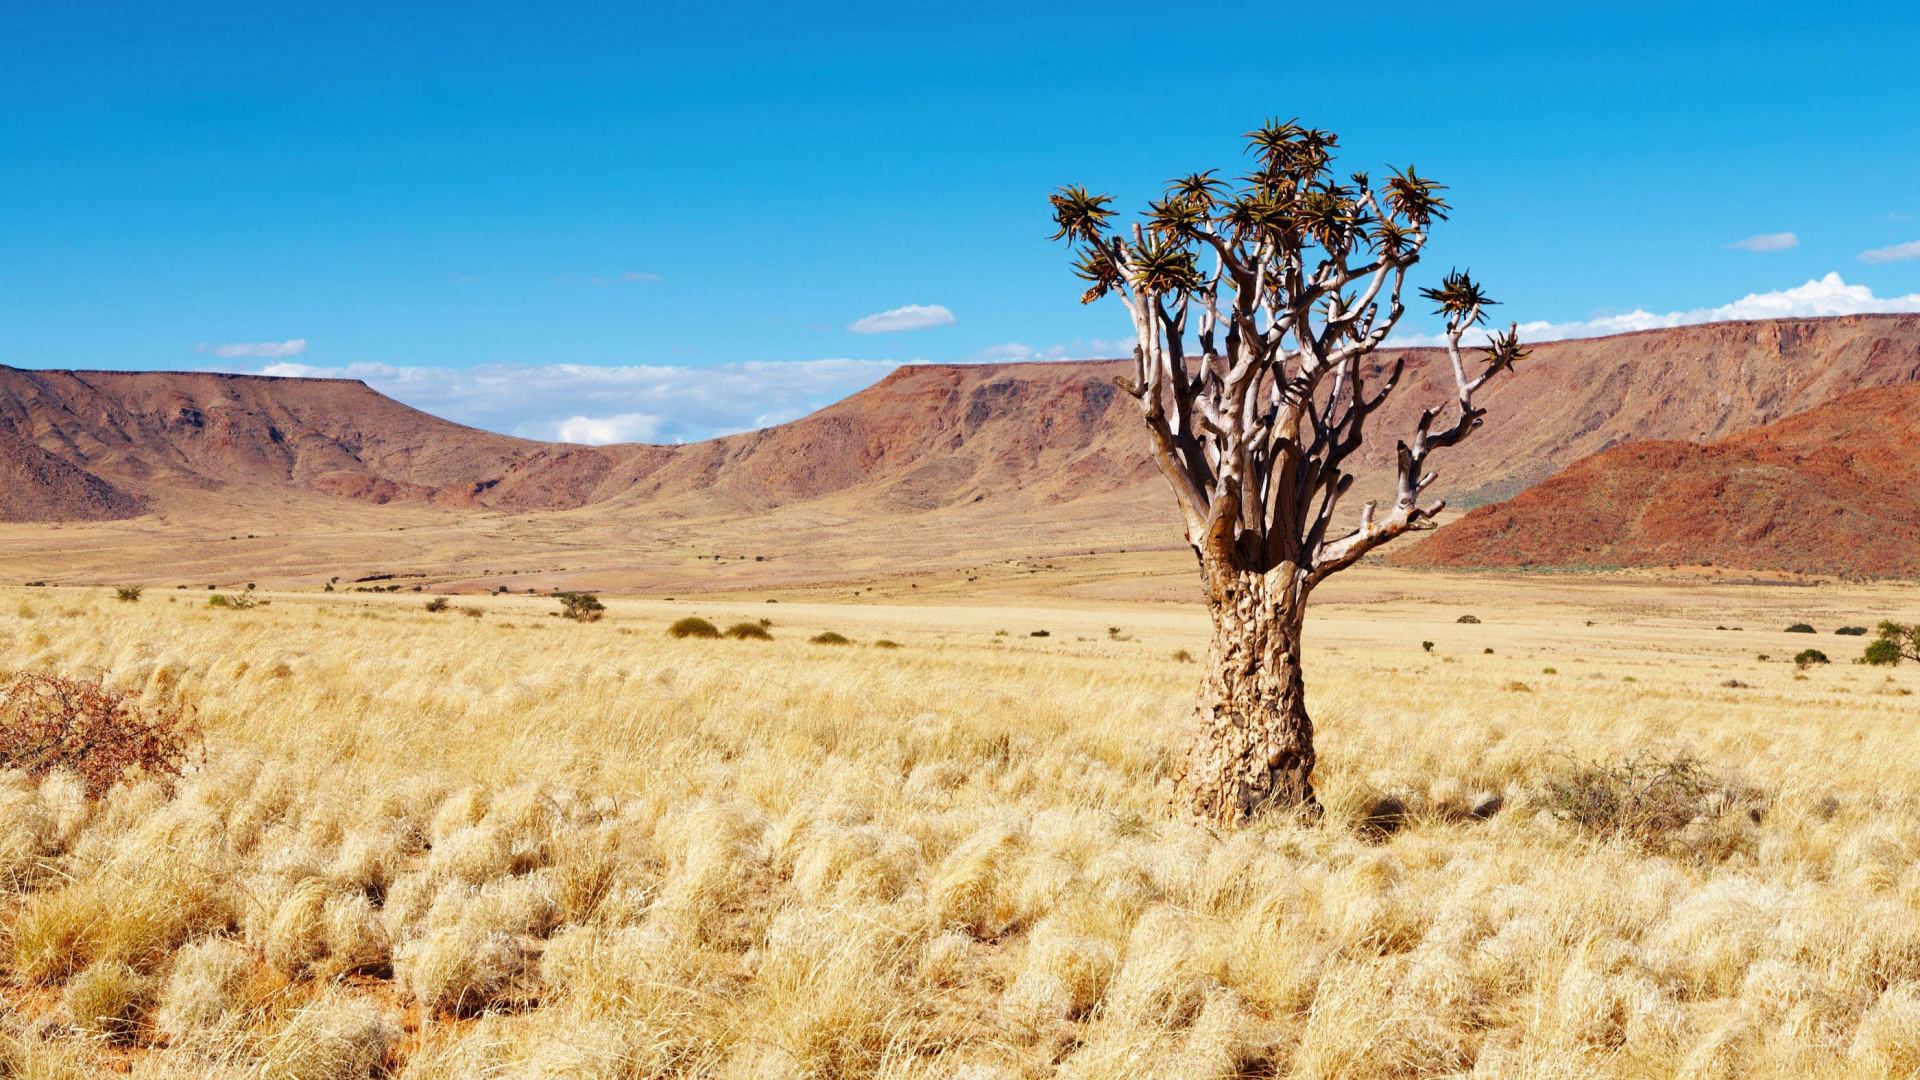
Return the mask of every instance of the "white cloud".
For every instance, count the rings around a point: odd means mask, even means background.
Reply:
[[[1899,261],[1920,259],[1920,240],[1861,252],[1857,257],[1859,261],[1871,264],[1881,264]]]
[[[291,339],[283,342],[230,343],[215,345],[201,343],[195,346],[196,351],[223,358],[258,357],[279,357],[299,355],[305,351],[307,344],[306,339]]]
[[[1035,361],[1056,361],[1123,358],[1131,355],[1134,343],[1130,340],[1076,339],[1070,343],[1039,347],[1033,347],[1017,342],[1009,342],[985,348],[961,358],[961,363],[989,363]]]
[[[1867,313],[1920,312],[1920,293],[1891,297],[1875,297],[1867,285],[1847,285],[1836,271],[1798,287],[1749,295],[1727,305],[1658,314],[1641,309],[1585,321],[1554,323],[1545,320],[1519,323],[1522,342],[1533,342],[1603,336],[1644,330],[1727,321],[1834,316]],[[1401,347],[1445,344],[1442,334],[1396,334],[1387,345]],[[1483,344],[1486,334],[1477,331],[1472,339]]]
[[[646,284],[657,283],[662,280],[661,275],[654,273],[627,272],[620,276],[620,280],[628,282],[634,282]]]
[[[588,443],[623,441],[684,442],[758,428],[795,419],[870,386],[901,364],[893,360],[823,359],[797,362],[757,362],[708,365],[531,365],[489,364],[469,368],[411,367],[372,363],[327,367],[285,361],[235,369],[266,376],[356,378],[400,402],[463,424],[528,438]]]
[[[955,319],[952,313],[942,305],[908,305],[899,308],[863,317],[848,325],[847,329],[855,333],[875,334],[914,330],[953,324]]]
[[[554,438],[561,442],[595,445],[628,442],[644,442],[653,439],[661,428],[661,417],[638,413],[629,413],[606,417],[572,416],[555,424]]]
[[[1789,231],[1775,234],[1760,234],[1727,244],[1727,248],[1759,253],[1789,250],[1800,246],[1796,233]]]

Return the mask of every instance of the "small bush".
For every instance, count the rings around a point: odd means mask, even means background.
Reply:
[[[1815,649],[1806,649],[1795,655],[1794,662],[1796,666],[1803,669],[1814,664],[1826,664],[1830,662],[1828,656],[1822,651]]]
[[[437,596],[427,601],[425,605],[425,610],[431,613],[438,613],[447,611],[450,605],[449,600],[443,596]]]
[[[1422,641],[1421,644],[1423,651],[1430,653],[1434,650],[1435,644],[1433,641]]]
[[[1719,685],[1724,688],[1735,689],[1749,688],[1749,685],[1737,679],[1727,679]]]
[[[886,639],[880,639],[873,642],[873,647],[883,649],[898,649],[902,647],[899,643]]]
[[[596,595],[588,592],[567,591],[554,594],[562,605],[562,616],[569,619],[582,622],[598,621],[604,613],[605,607]]]
[[[1049,630],[1042,629],[1031,632],[1030,636],[1038,638],[1041,637],[1046,637],[1050,636]]]
[[[1542,669],[1542,674],[1551,675],[1557,674],[1557,669],[1553,667],[1546,667]]]
[[[1191,652],[1185,649],[1181,649],[1174,652],[1172,658],[1174,661],[1182,663],[1191,663],[1196,661]]]
[[[1617,765],[1576,761],[1565,774],[1548,780],[1543,798],[1547,809],[1558,819],[1596,836],[1625,839],[1651,851],[1660,851],[1681,838],[1689,826],[1727,816],[1744,816],[1757,823],[1763,806],[1759,794],[1715,773],[1687,754],[1666,759],[1643,753]]]
[[[484,616],[485,610],[477,606],[468,605],[460,608],[460,613],[468,617],[477,618]]]
[[[1784,632],[1812,634],[1817,632],[1810,624],[1804,623],[1795,623],[1787,627]]]
[[[114,591],[116,600],[123,602],[136,602],[140,600],[144,590],[144,586],[132,585],[130,586],[117,586]]]
[[[183,770],[194,731],[188,715],[180,707],[163,705],[144,711],[133,695],[106,688],[103,684],[43,674],[20,675],[0,693],[0,770],[18,769],[37,779],[59,770],[79,777],[91,798],[101,795],[119,779],[133,772],[178,776]]]
[[[257,607],[259,602],[250,596],[242,594],[232,596],[216,593],[209,598],[208,605],[212,607],[240,610],[245,610]]]
[[[825,631],[810,639],[813,644],[836,645],[852,644],[850,639],[834,631]]]
[[[1532,692],[1532,688],[1526,683],[1519,681],[1512,681],[1506,684],[1505,689],[1510,692]]]
[[[1478,624],[1482,621],[1475,616],[1470,614],[1466,614],[1457,618],[1456,622],[1460,624]]]
[[[1869,632],[1866,627],[1843,626],[1835,630],[1835,634],[1842,636],[1866,636]]]
[[[709,621],[695,616],[688,616],[678,620],[669,627],[668,633],[675,638],[691,638],[716,639],[722,636],[721,631]]]
[[[727,637],[740,640],[772,640],[772,636],[765,627],[756,622],[739,622],[728,628],[725,632]]]
[[[1483,650],[1483,655],[1493,655],[1495,651],[1492,647],[1484,647]]]

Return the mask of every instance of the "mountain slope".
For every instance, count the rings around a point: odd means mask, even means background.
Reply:
[[[466,428],[404,406],[355,381],[184,373],[32,371],[0,367],[0,434],[12,434],[159,513],[181,506],[216,518],[237,503],[277,506],[281,515],[320,514],[337,501],[522,512],[604,507],[672,518],[733,517],[817,502],[855,520],[964,511],[1082,518],[1091,537],[1102,515],[1164,514],[1171,541],[1179,537],[1164,487],[1147,458],[1134,404],[1111,385],[1124,361],[902,367],[874,386],[788,425],[682,446],[579,446],[539,443]],[[1483,394],[1489,422],[1460,448],[1435,456],[1436,493],[1462,506],[1504,498],[1589,454],[1632,441],[1720,438],[1823,403],[1852,388],[1920,382],[1920,316],[1859,316],[1707,325],[1545,345]],[[1414,349],[1382,353],[1373,361],[1376,378],[1398,358],[1408,363],[1404,386],[1369,424],[1375,440],[1355,458],[1361,477],[1348,508],[1389,492],[1394,441],[1412,428],[1420,409],[1452,396],[1444,352]],[[132,501],[107,499],[101,512],[74,502],[73,519],[140,512]]]
[[[126,493],[98,477],[9,432],[0,432],[0,521],[31,522],[84,521],[111,520],[135,516],[145,510],[146,499]]]
[[[1463,567],[1573,567],[1687,564],[1853,576],[1920,577],[1920,385],[1862,390],[1784,420],[1705,445],[1670,441],[1637,442],[1585,459],[1508,501],[1476,509],[1395,558],[1404,565]]]

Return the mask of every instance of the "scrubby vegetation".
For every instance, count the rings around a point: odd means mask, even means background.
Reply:
[[[597,621],[604,616],[605,604],[593,593],[576,591],[565,591],[554,594],[562,605],[561,615],[568,619],[581,622]]]
[[[727,637],[740,640],[760,640],[765,641],[773,639],[768,627],[762,622],[752,622],[742,621],[730,626],[725,632]]]
[[[127,585],[125,586],[118,586],[114,588],[115,599],[122,602],[138,602],[143,595],[144,587],[137,585]]]
[[[88,796],[97,797],[115,783],[135,774],[153,778],[181,775],[193,734],[191,718],[178,703],[162,699],[143,704],[132,694],[98,682],[30,672],[14,678],[0,690],[0,772],[15,770],[30,780],[43,780],[56,775],[76,780]]]
[[[828,630],[821,632],[810,639],[811,643],[825,645],[841,645],[852,644],[851,639],[837,632]]]
[[[103,673],[102,687],[143,709],[198,708],[207,757],[178,776],[141,770],[96,791],[68,769],[0,771],[0,965],[10,986],[0,1016],[0,1075],[203,1077],[951,1078],[1885,1077],[1920,1065],[1920,762],[1908,699],[1861,694],[1840,711],[1814,680],[1732,695],[1629,655],[1516,696],[1496,691],[1538,660],[1447,665],[1412,656],[1413,631],[1390,654],[1433,674],[1382,684],[1392,658],[1316,653],[1308,684],[1328,736],[1319,779],[1327,820],[1215,831],[1168,812],[1167,795],[1194,671],[1164,659],[1173,642],[1080,647],[992,636],[1002,613],[982,612],[974,640],[895,652],[811,648],[800,631],[749,649],[596,625],[543,633],[334,597],[229,619],[196,604],[120,606],[98,592],[36,597],[33,619],[0,613],[0,669]]]
[[[431,613],[439,613],[449,610],[450,600],[444,596],[436,596],[426,602],[423,609]]]
[[[1813,664],[1826,664],[1830,662],[1829,657],[1821,650],[1809,648],[1801,651],[1794,656],[1793,661],[1796,666],[1803,669]]]
[[[1877,638],[1867,646],[1862,659],[1867,663],[1878,666],[1897,666],[1903,659],[1920,661],[1920,624],[1905,625],[1890,621],[1884,621],[1879,625]]]
[[[721,631],[711,621],[695,616],[687,616],[676,621],[668,628],[668,632],[672,637],[682,639],[690,638],[715,639],[722,637]]]
[[[1790,625],[1785,628],[1785,632],[1811,634],[1816,633],[1815,628],[1809,624],[1803,622],[1799,622]]]

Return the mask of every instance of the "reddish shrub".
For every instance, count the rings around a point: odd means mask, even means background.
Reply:
[[[188,711],[176,705],[144,710],[130,694],[105,688],[104,684],[41,674],[24,674],[0,690],[0,769],[20,769],[36,779],[55,771],[69,771],[81,780],[90,796],[97,797],[131,772],[178,776],[182,772],[195,731]]]

